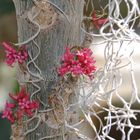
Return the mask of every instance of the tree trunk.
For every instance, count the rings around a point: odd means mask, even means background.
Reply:
[[[39,56],[33,61],[36,63],[32,63],[32,59],[28,64],[31,77],[30,78],[34,80],[39,80],[36,82],[32,82],[31,84],[27,84],[30,92],[32,94],[31,98],[38,98],[41,103],[41,110],[45,110],[48,106],[48,98],[50,95],[52,88],[56,82],[59,82],[59,78],[57,75],[57,69],[60,59],[60,58],[64,51],[64,47],[68,45],[81,45],[83,37],[80,27],[81,27],[81,23],[83,12],[84,0],[56,0],[58,1],[53,0],[50,2],[54,2],[55,5],[50,4],[45,0],[41,0],[38,2],[34,2],[31,0],[14,0],[16,10],[18,29],[18,35],[20,44],[27,44],[29,53],[30,59],[34,58],[39,52]],[[32,133],[27,134],[26,138],[30,140],[37,140],[48,139],[45,136],[58,133],[49,128],[45,123],[40,123],[36,130],[31,132]],[[35,127],[37,123],[37,119],[33,119],[35,120],[29,125],[30,129]],[[59,136],[53,139],[60,140],[64,138]],[[70,137],[66,139],[76,140],[76,138]],[[72,101],[73,103],[74,95],[73,93]],[[38,91],[38,85],[41,88]],[[36,64],[38,67],[37,69]],[[39,68],[41,71],[40,73]]]

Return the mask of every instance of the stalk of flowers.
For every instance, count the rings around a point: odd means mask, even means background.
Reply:
[[[21,46],[19,50],[17,52],[17,50],[13,48],[11,44],[6,42],[2,42],[2,46],[4,47],[6,55],[6,61],[7,65],[11,66],[15,65],[13,64],[17,62],[20,64],[23,64],[27,59],[28,58],[28,54],[25,46]]]
[[[98,29],[100,29],[102,25],[108,22],[109,21],[108,18],[102,18],[100,17],[98,18],[95,10],[94,10],[92,15],[92,19],[94,26]]]
[[[76,76],[85,75],[91,78],[93,77],[93,74],[96,70],[95,61],[93,55],[92,57],[92,52],[89,48],[85,48],[78,50],[78,49],[74,52],[71,51],[70,48],[67,47],[65,51],[64,56],[62,58],[62,63],[58,70],[58,73],[63,77],[69,74],[73,75],[71,76]]]
[[[7,101],[5,108],[2,113],[2,118],[6,118],[12,123],[14,123],[22,120],[25,115],[29,117],[32,117],[34,113],[35,110],[39,108],[39,103],[36,101],[30,101],[30,94],[28,93],[26,93],[26,91],[24,87],[22,87],[20,92],[16,95],[15,95],[11,93],[9,95],[11,98],[12,99],[14,100],[14,103],[8,103]]]

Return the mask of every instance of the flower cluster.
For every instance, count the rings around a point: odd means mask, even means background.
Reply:
[[[25,46],[19,47],[22,48],[18,51],[15,50],[9,43],[3,42],[2,45],[5,49],[6,55],[6,62],[9,66],[13,66],[14,63],[18,62],[20,64],[24,63],[27,59],[28,58],[28,54],[26,49]]]
[[[24,87],[22,87],[21,92],[16,95],[14,95],[10,93],[9,96],[16,102],[12,103],[6,103],[6,105],[5,109],[2,113],[2,118],[6,118],[12,123],[14,123],[16,121],[22,120],[23,116],[26,115],[30,117],[34,116],[33,115],[34,110],[37,109],[38,109],[39,105],[37,101],[30,101],[30,97],[29,93],[26,93],[26,91]]]
[[[75,50],[77,51],[73,52],[67,47],[64,55],[62,58],[62,64],[60,68],[58,69],[58,73],[62,76],[66,76],[64,75],[71,74],[73,76],[85,75],[91,78],[92,78],[93,74],[94,73],[96,69],[95,65],[95,61],[93,57],[92,56],[92,51],[88,48],[84,48],[80,50]]]
[[[96,11],[93,11],[92,20],[94,25],[97,29],[101,29],[99,28],[104,24],[108,22],[108,18],[97,18]]]
[[[15,119],[13,115],[12,109],[15,107],[15,104],[10,103],[6,103],[5,109],[2,113],[2,118],[6,118],[12,123],[14,123]]]

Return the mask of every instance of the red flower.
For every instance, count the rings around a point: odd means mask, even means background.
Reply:
[[[10,93],[9,96],[15,101],[14,105],[13,103],[6,103],[6,105],[5,109],[2,114],[2,118],[6,118],[12,123],[16,122],[14,121],[18,121],[22,120],[23,116],[24,115],[28,115],[26,116],[32,117],[35,109],[37,109],[39,107],[39,103],[36,101],[30,101],[30,97],[29,93],[26,93],[26,91],[24,87],[23,86],[19,94],[18,95],[14,95]]]
[[[95,62],[93,57],[92,56],[92,51],[90,49],[86,48],[79,50],[74,53],[71,52],[69,48],[66,48],[66,50],[64,56],[62,58],[62,64],[60,68],[58,69],[58,73],[62,76],[64,76],[68,74],[71,74],[73,76],[78,76],[83,74],[89,76],[90,78],[96,69],[95,65],[94,67]]]
[[[23,86],[19,94],[17,95],[15,95],[9,94],[10,97],[17,102],[19,109],[17,113],[18,118],[21,119],[25,112],[30,118],[33,114],[33,111],[39,107],[39,106],[38,102],[34,101],[30,101],[30,94],[28,93],[26,93],[26,91],[24,87]]]
[[[18,93],[16,94],[18,95],[16,95],[9,93],[9,96],[14,100],[18,102],[19,102],[20,99],[25,98],[23,97],[29,98],[29,97],[26,97],[30,95],[28,94],[27,94],[25,89],[26,88],[22,87],[20,92]]]
[[[64,61],[68,63],[68,62],[71,63],[72,63],[74,58],[74,53],[73,55],[68,47],[66,47],[65,53],[63,57],[62,56],[62,61]]]
[[[6,62],[9,66],[13,66],[13,64],[17,62],[21,64],[26,61],[28,57],[27,50],[26,51],[25,46],[20,47],[23,48],[19,51],[16,51],[9,43],[3,42],[2,44],[5,49],[6,55]]]
[[[15,106],[15,104],[10,103],[6,103],[6,105],[5,109],[2,113],[2,118],[6,118],[12,123],[16,122],[15,121],[15,118],[14,118],[12,110]]]
[[[108,22],[108,18],[97,18],[96,15],[96,11],[93,11],[92,19],[93,23],[97,29],[101,29],[99,28],[104,24]]]
[[[96,68],[94,64],[95,64],[95,61],[93,57],[92,56],[92,52],[89,48],[85,48],[82,50],[77,52],[77,54],[76,54],[78,58],[78,60],[81,65],[83,74],[88,75],[86,76],[92,77],[92,74],[95,72]]]

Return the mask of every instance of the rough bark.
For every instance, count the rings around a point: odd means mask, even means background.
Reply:
[[[47,106],[48,102],[48,97],[54,84],[60,80],[58,79],[56,69],[59,63],[60,57],[63,53],[64,51],[64,47],[67,45],[80,45],[82,42],[82,35],[80,27],[81,21],[82,20],[84,1],[82,0],[62,0],[52,1],[54,0],[50,1],[53,2],[64,11],[69,19],[69,22],[66,18],[57,8],[51,7],[52,13],[45,6],[46,2],[41,0],[37,3],[36,2],[37,5],[30,0],[14,0],[15,8],[16,6],[16,11],[18,27],[18,32],[19,42],[22,42],[27,40],[37,32],[37,26],[30,21],[29,22],[28,17],[32,11],[32,13],[42,8],[42,13],[37,16],[36,21],[37,22],[38,22],[42,25],[42,29],[38,35],[34,40],[39,46],[41,50],[40,54],[37,60],[35,61],[42,73],[43,77],[44,80],[41,81],[37,84],[41,87],[41,91],[38,94],[38,96],[43,103]],[[33,132],[29,134],[26,138],[30,140],[37,140],[42,137],[44,137],[47,135],[51,135],[51,133],[53,133],[46,125],[42,124]],[[28,49],[34,58],[38,50],[36,49],[35,45],[32,40],[27,43],[29,47]],[[29,89],[31,93],[37,89],[33,85],[29,85]],[[31,68],[32,72],[37,73],[37,71],[32,64],[31,66],[30,64],[30,70]],[[64,139],[61,137],[56,137],[57,140]],[[51,20],[51,15],[51,13],[53,17],[53,23]],[[46,20],[50,20],[51,23],[47,23]],[[32,126],[32,127],[36,124],[35,120]],[[70,139],[77,140],[74,138],[68,138]],[[50,12],[48,15],[46,13]],[[73,96],[72,101],[74,98]],[[43,105],[42,108],[43,110]]]

